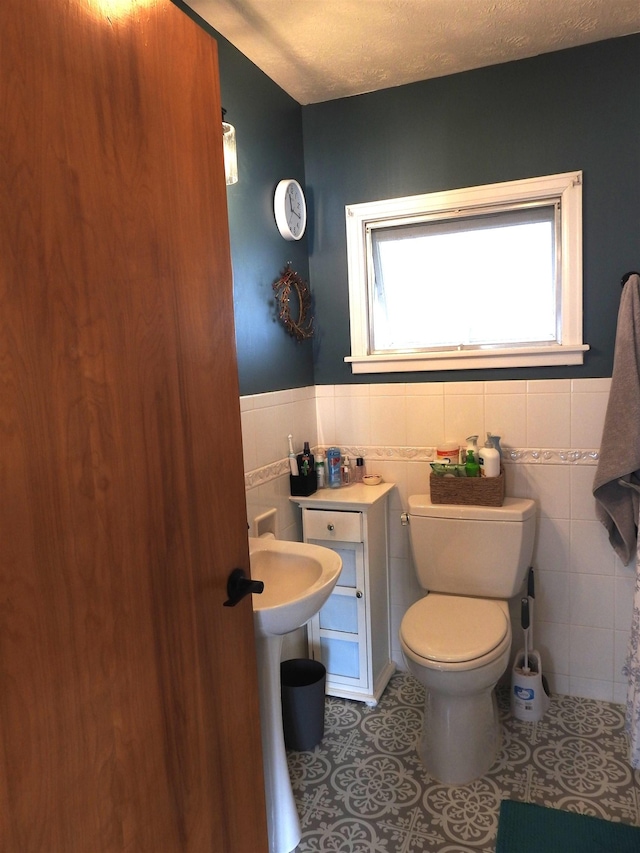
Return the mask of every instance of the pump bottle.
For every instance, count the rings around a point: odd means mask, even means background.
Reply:
[[[474,452],[471,450],[467,450],[467,456],[465,464],[466,477],[480,477],[479,466],[477,461],[477,457],[474,458]]]
[[[491,433],[487,433],[487,439],[484,446],[479,453],[480,475],[483,477],[498,477],[500,474],[500,454],[494,446]]]
[[[478,435],[473,435],[466,438],[467,443],[466,448],[464,459],[465,463],[469,460],[469,452],[473,453],[473,461],[478,463],[479,456],[477,443],[478,439]]]

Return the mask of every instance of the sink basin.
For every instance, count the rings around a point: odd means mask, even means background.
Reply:
[[[249,538],[251,577],[264,582],[263,594],[252,595],[255,629],[260,635],[265,636],[286,634],[302,626],[320,610],[334,588],[342,567],[342,561],[337,553],[327,548],[310,544],[271,539]]]
[[[252,579],[264,582],[264,592],[252,595],[257,659],[268,832],[270,853],[289,853],[297,847],[301,837],[301,828],[289,775],[283,730],[281,699],[280,669],[283,635],[301,627],[319,611],[333,590],[342,569],[342,560],[336,552],[321,546],[273,539],[249,538],[249,553]]]

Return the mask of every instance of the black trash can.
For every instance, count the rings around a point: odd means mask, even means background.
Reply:
[[[299,751],[307,751],[312,749],[322,740],[324,733],[324,714],[326,669],[322,663],[309,659],[292,659],[281,662],[281,690],[284,736],[287,749]]]

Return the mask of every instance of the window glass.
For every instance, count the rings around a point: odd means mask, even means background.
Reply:
[[[375,372],[483,368],[582,363],[586,346],[582,339],[582,174],[578,172],[346,206],[346,216],[351,336],[351,354],[346,357],[354,372]]]
[[[516,342],[545,343],[558,340],[556,293],[556,205],[490,213],[471,217],[447,218],[410,225],[371,229],[373,267],[371,352],[383,352],[398,350],[511,344]]]

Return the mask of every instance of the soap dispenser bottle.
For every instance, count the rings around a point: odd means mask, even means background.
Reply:
[[[480,474],[484,477],[498,477],[500,474],[500,455],[498,451],[495,447],[490,433],[488,432],[486,441],[484,446],[480,451],[479,456]]]
[[[478,435],[473,435],[466,438],[467,443],[465,455],[465,464],[469,458],[469,452],[473,453],[473,461],[478,463],[479,457],[477,442],[478,440]]]
[[[467,477],[480,477],[479,463],[477,461],[477,457],[474,457],[474,451],[467,449],[467,458],[465,464],[465,471]]]

